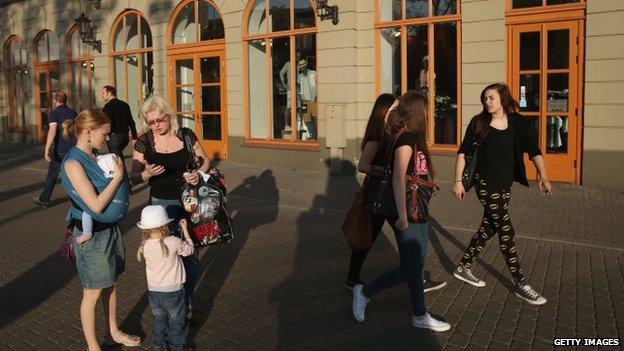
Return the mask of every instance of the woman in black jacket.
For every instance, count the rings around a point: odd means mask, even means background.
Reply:
[[[472,239],[462,259],[454,272],[455,277],[474,286],[481,287],[485,286],[485,282],[472,274],[472,268],[477,257],[484,248],[487,241],[495,235],[499,237],[500,248],[509,269],[514,279],[515,289],[514,294],[532,304],[539,305],[546,303],[546,299],[528,285],[521,270],[514,240],[514,232],[508,211],[508,206],[511,194],[511,186],[514,180],[528,187],[523,157],[524,152],[528,153],[538,172],[538,187],[543,195],[551,195],[552,188],[547,176],[544,160],[539,149],[537,135],[531,120],[518,114],[519,106],[511,95],[507,85],[500,83],[488,85],[481,93],[481,101],[483,105],[483,111],[472,119],[468,127],[463,141],[458,151],[453,192],[457,200],[461,201],[466,192],[462,183],[462,174],[466,164],[465,155],[471,153],[472,146],[475,141],[480,144],[475,175],[475,191],[484,209],[484,215],[479,229]]]

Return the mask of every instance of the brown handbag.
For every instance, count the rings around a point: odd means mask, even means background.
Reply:
[[[368,177],[366,178],[362,187],[355,195],[354,198],[353,203],[344,220],[342,226],[342,231],[350,248],[355,251],[360,251],[369,250],[372,245],[373,240],[372,238],[373,234],[372,221],[372,215],[366,206],[365,199],[366,186]]]

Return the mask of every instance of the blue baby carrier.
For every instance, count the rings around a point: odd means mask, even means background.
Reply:
[[[93,212],[76,193],[66,173],[64,165],[67,161],[74,160],[78,161],[83,167],[87,176],[94,188],[97,194],[100,194],[112,180],[112,178],[106,178],[103,171],[94,160],[89,157],[85,152],[74,146],[69,151],[63,161],[60,174],[61,182],[68,194],[72,202],[72,205],[69,212],[69,217],[74,221],[80,221],[82,217],[82,212],[85,211],[92,217],[95,222],[103,224],[116,224],[127,212],[130,189],[130,185],[127,177],[124,178],[110,204],[100,213]]]

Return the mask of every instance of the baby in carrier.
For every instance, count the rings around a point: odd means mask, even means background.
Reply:
[[[117,157],[113,152],[108,154],[102,155],[97,156],[97,162],[98,166],[102,169],[106,178],[113,178],[115,174],[115,158]],[[82,211],[82,234],[75,239],[79,243],[83,243],[91,238],[93,233],[93,219],[86,211]]]

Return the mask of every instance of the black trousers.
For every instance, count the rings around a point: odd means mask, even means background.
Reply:
[[[123,159],[123,151],[129,143],[129,137],[127,133],[120,133],[122,134],[114,133],[109,134],[109,141],[107,141],[107,145],[109,150],[109,152],[117,154],[121,158]]]
[[[352,251],[350,261],[349,271],[348,276],[348,280],[355,282],[360,281],[360,275],[362,267],[369,250],[364,250],[362,251]],[[373,222],[372,226],[373,234],[372,238],[373,244],[381,231],[381,230],[386,219],[378,216],[373,216]]]

